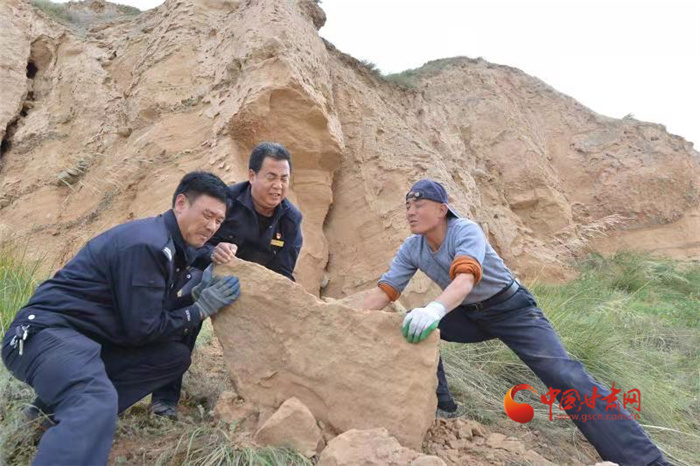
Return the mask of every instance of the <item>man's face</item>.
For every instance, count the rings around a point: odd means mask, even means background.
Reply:
[[[278,160],[271,157],[267,157],[263,159],[262,165],[257,175],[253,170],[249,170],[249,178],[253,200],[257,207],[262,208],[264,214],[271,214],[286,196],[289,185],[290,175],[290,167],[288,161],[284,160]]]
[[[218,229],[225,218],[226,212],[226,204],[220,200],[205,194],[199,195],[192,203],[183,193],[177,196],[174,208],[175,215],[182,235],[186,243],[193,247],[198,248],[202,247],[214,234]]]
[[[411,233],[416,234],[424,234],[437,226],[445,217],[447,212],[447,208],[444,204],[425,199],[416,200],[410,199],[406,201],[406,216]]]

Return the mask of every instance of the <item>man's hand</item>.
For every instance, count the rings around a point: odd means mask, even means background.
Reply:
[[[202,275],[200,283],[193,287],[191,293],[195,301],[199,299],[201,292],[211,284],[213,273],[213,264],[210,264],[204,271]]]
[[[427,338],[430,333],[438,326],[439,322],[447,313],[446,307],[441,303],[437,301],[432,301],[427,306],[420,308],[416,308],[406,315],[403,323],[402,332],[407,341],[411,343],[417,343]]]
[[[215,276],[212,280],[209,286],[202,290],[200,297],[195,303],[199,308],[202,320],[219,312],[220,309],[234,302],[238,297],[240,293],[240,284],[237,276]]]
[[[228,263],[235,259],[235,255],[237,251],[237,245],[230,243],[221,242],[215,247],[211,257],[212,262],[216,265],[220,265]]]

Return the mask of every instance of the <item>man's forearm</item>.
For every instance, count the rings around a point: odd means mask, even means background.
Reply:
[[[443,304],[448,312],[460,305],[472,290],[474,285],[474,275],[465,273],[457,275],[455,278],[435,300]]]
[[[361,308],[367,310],[380,310],[384,308],[391,302],[389,298],[384,291],[377,287],[369,292],[364,298],[362,304]]]

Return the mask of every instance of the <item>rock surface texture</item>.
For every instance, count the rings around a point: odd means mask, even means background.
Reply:
[[[438,332],[417,346],[407,343],[400,332],[402,316],[392,312],[355,310],[338,303],[327,303],[306,292],[301,286],[256,264],[239,261],[232,267],[224,266],[216,269],[216,274],[234,274],[240,277],[242,291],[238,300],[215,316],[214,329],[224,351],[224,357],[238,395],[252,404],[275,409],[290,398],[295,397],[304,404],[332,435],[355,429],[384,428],[407,448],[420,449],[424,436],[434,419],[437,402],[435,394],[438,351]]]
[[[276,412],[270,416],[256,433],[254,439],[259,444],[268,446],[285,446],[293,448],[309,458],[315,456],[324,446],[321,432],[313,415],[306,406],[296,398],[290,398],[282,404]]]
[[[700,156],[691,143],[656,124],[602,116],[517,69],[463,57],[432,61],[413,73],[409,87],[382,77],[319,36],[326,15],[314,0],[167,0],[161,6],[139,14],[95,0],[69,3],[80,27],[60,24],[25,0],[1,0],[0,13],[0,245],[9,240],[31,241],[25,259],[42,259],[46,267],[60,267],[90,238],[115,224],[167,211],[178,180],[190,170],[211,170],[229,183],[246,180],[248,156],[254,145],[270,139],[286,145],[294,157],[290,198],[302,211],[304,244],[296,269],[297,284],[253,264],[239,263],[227,271],[240,275],[244,288],[240,300],[217,316],[214,327],[237,390],[224,397],[215,412],[220,420],[242,420],[255,433],[292,397],[304,404],[321,426],[324,440],[342,434],[326,450],[329,465],[333,446],[364,436],[367,430],[380,429],[391,453],[419,464],[436,464],[414,452],[420,450],[440,456],[448,464],[506,464],[516,455],[535,464],[548,464],[537,452],[511,438],[484,434],[482,428],[456,421],[435,421],[435,367],[438,355],[437,332],[421,345],[408,345],[400,334],[400,314],[357,310],[361,293],[372,288],[409,232],[405,220],[404,194],[417,179],[428,176],[445,184],[455,210],[480,223],[491,243],[520,278],[559,279],[570,277],[569,260],[591,250],[637,249],[679,258],[700,258]],[[394,308],[401,309],[424,304],[436,295],[435,286],[419,273]]]
[[[403,446],[383,428],[368,430],[350,430],[333,439],[322,453],[317,466],[354,466],[358,465],[371,466],[444,466],[445,462],[437,457],[424,455]]]

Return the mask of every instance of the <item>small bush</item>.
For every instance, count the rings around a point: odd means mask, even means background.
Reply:
[[[385,80],[397,84],[402,87],[409,89],[417,88],[417,79],[415,75],[409,71],[398,73],[396,73],[383,76]]]
[[[377,77],[381,78],[382,76],[381,72],[375,63],[372,62],[367,60],[361,60],[360,63],[368,70]]]

